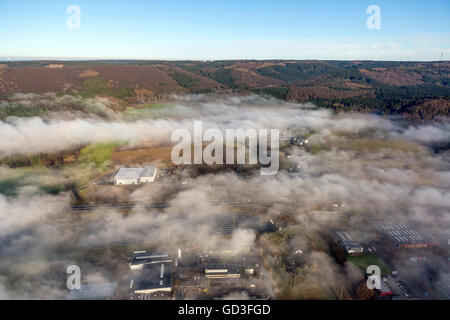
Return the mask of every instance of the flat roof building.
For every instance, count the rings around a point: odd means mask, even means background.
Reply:
[[[375,226],[375,230],[382,236],[393,244],[398,247],[411,248],[422,248],[437,244],[433,236],[418,232],[417,230],[410,226],[402,224],[381,224]]]
[[[148,166],[141,168],[120,168],[114,178],[114,185],[135,185],[145,183],[154,182],[156,176],[157,168],[154,166]]]
[[[169,265],[172,261],[170,255],[166,254],[153,254],[146,251],[135,251],[132,255],[131,262],[130,260],[129,266],[131,270],[142,270],[144,266],[145,265],[150,264],[165,263],[169,263]]]
[[[350,255],[355,255],[362,254],[364,250],[363,246],[353,239],[349,233],[350,232],[344,231],[335,231],[336,236],[338,244],[343,247],[343,248],[349,256]]]
[[[241,268],[237,265],[219,265],[215,264],[213,265],[207,265],[205,268],[205,272],[206,278],[211,279],[228,279],[232,278],[236,279],[241,277]]]
[[[160,262],[159,263],[145,264],[140,272],[131,280],[129,289],[136,294],[142,294],[160,292],[171,292],[171,263]]]

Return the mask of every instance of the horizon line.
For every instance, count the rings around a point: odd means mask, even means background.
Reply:
[[[312,58],[308,59],[302,58],[304,59],[288,58],[289,59],[275,58],[260,59],[254,58],[241,58],[219,59],[191,59],[187,58],[183,59],[173,59],[151,58],[83,58],[71,57],[69,58],[61,57],[8,57],[0,56],[0,62],[14,62],[37,61],[64,61],[68,62],[85,61],[149,61],[147,62],[156,61],[181,62],[185,61],[204,62],[231,61],[350,61],[354,62],[358,61],[389,62],[450,62],[450,60],[415,60],[379,59],[381,60],[373,59],[316,59]]]

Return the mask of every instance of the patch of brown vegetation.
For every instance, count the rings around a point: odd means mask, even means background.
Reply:
[[[50,65],[45,65],[44,68],[53,69],[60,69],[64,68],[64,64],[48,64]]]
[[[17,90],[18,86],[12,81],[10,80],[6,80],[2,78],[0,78],[0,95],[5,94],[9,94],[13,93]]]
[[[136,95],[136,99],[139,104],[142,104],[149,103],[155,100],[156,96],[155,92],[144,88],[135,88],[134,91]]]
[[[165,71],[168,74],[172,74],[176,72],[178,73],[182,73],[198,81],[198,84],[193,88],[191,89],[207,89],[214,90],[221,89],[222,85],[219,83],[213,80],[194,73],[187,72],[186,70],[176,67],[161,66],[160,69]]]
[[[130,195],[140,187],[142,187],[138,185],[134,186],[124,186],[104,185],[100,185],[90,184],[80,192],[82,195],[85,202],[90,204],[110,202],[113,203],[121,203],[130,201]]]
[[[367,84],[354,82],[350,81],[344,81],[339,84],[342,85],[344,87],[352,89],[369,89],[373,88],[371,86]]]
[[[21,67],[8,69],[8,72],[2,75],[4,81],[2,87],[0,84],[0,94],[27,93],[64,92],[69,87],[75,90],[83,90],[83,82],[86,78],[79,75],[86,74],[92,75],[96,73],[99,77],[108,81],[108,87],[117,89],[130,86],[148,89],[158,93],[166,94],[184,90],[176,83],[176,81],[170,78],[167,73],[159,68],[152,66],[128,66],[106,65],[104,66],[93,66],[89,67],[69,66],[62,69],[53,69],[41,67]]]
[[[10,68],[6,73],[2,75],[4,81],[3,88],[0,87],[0,94],[27,93],[63,92],[69,84],[75,89],[82,89],[82,79],[78,77],[82,69],[78,67],[74,68],[55,69],[32,67],[22,67],[20,68]]]
[[[422,80],[422,75],[415,72],[410,71],[410,72],[398,68],[390,70],[386,70],[385,68],[375,68],[370,71],[361,69],[360,71],[364,73],[368,77],[381,83],[392,86],[413,86],[423,84],[425,83]]]
[[[238,62],[228,67],[232,68],[236,68],[250,70],[257,70],[257,69],[265,67],[278,65],[283,66],[286,64],[282,62],[258,61],[247,61],[245,62]]]
[[[84,78],[96,77],[100,74],[97,71],[89,69],[90,70],[86,70],[79,75],[79,77]]]
[[[127,66],[110,65],[106,66],[97,66],[92,69],[98,72],[100,77],[109,81],[114,81],[125,86],[130,84],[139,86],[140,88],[144,88],[152,90],[165,91],[164,87],[168,92],[173,91],[180,91],[182,88],[178,85],[176,81],[169,77],[167,73],[158,67],[152,66]]]
[[[232,70],[232,74],[236,84],[240,86],[249,87],[255,87],[259,88],[261,87],[278,86],[283,85],[284,82],[280,80],[263,76],[259,74],[252,70],[237,68]]]
[[[433,99],[425,101],[422,103],[412,107],[402,114],[407,119],[411,120],[418,123],[423,123],[435,120],[439,120],[439,118],[448,117],[450,116],[450,98],[444,98],[440,99]]]
[[[141,147],[132,148],[126,147],[118,148],[114,148],[112,154],[112,161],[114,165],[128,166],[149,164],[156,165],[159,167],[167,166],[171,166],[172,164],[171,158],[172,146],[168,146],[148,147],[143,146]]]

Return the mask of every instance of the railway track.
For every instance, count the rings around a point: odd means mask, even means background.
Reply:
[[[132,209],[137,206],[141,206],[147,209],[157,209],[171,207],[170,203],[160,203],[144,204],[144,205],[133,202],[126,203],[112,203],[98,204],[76,205],[72,205],[72,210],[79,211],[89,211],[110,209],[123,210],[128,210]],[[219,205],[228,206],[241,206],[262,205],[286,202],[282,200],[248,200],[246,201],[209,201],[207,204],[221,206]]]

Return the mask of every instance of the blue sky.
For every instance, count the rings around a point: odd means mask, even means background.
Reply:
[[[442,51],[445,59],[450,60],[450,0],[409,1],[401,0],[350,0],[346,1],[316,0],[280,0],[276,1],[230,0],[223,1],[213,0],[118,1],[50,0],[0,0],[0,57],[85,58],[130,59],[190,59],[203,60],[236,59],[343,59],[406,60],[439,60]],[[381,10],[381,29],[367,29],[366,22],[369,17],[365,10],[371,5],[377,5]],[[81,10],[80,29],[70,30],[66,24],[70,15],[66,12],[68,5],[77,5]]]

